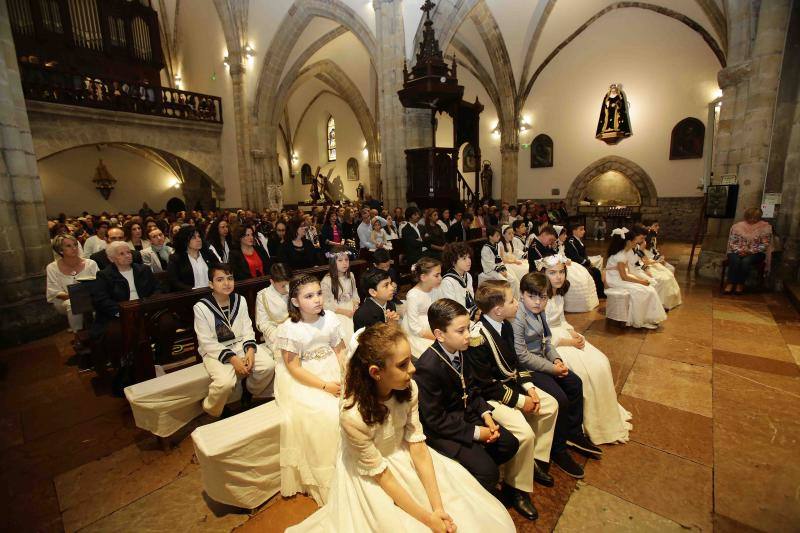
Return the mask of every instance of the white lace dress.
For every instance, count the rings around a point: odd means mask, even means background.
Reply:
[[[344,308],[353,310],[357,308],[360,300],[354,275],[350,272],[347,276],[339,276],[340,287],[338,298],[333,297],[332,283],[330,275],[326,275],[321,282],[321,288],[323,293],[324,307],[327,311],[334,313],[336,309]],[[336,313],[342,328],[342,337],[346,343],[350,342],[354,332],[354,325],[352,317],[349,317]]]
[[[275,398],[282,412],[280,440],[281,493],[287,497],[300,492],[308,494],[320,505],[324,504],[334,471],[339,433],[338,429],[339,399],[321,389],[309,387],[294,379],[286,367],[282,356],[277,356]],[[333,349],[342,341],[340,323],[335,313],[327,312],[314,323],[286,321],[279,326],[276,335],[276,351],[285,350],[299,355],[302,367],[324,381],[343,383],[342,369]]]
[[[682,301],[681,289],[673,273],[662,264],[658,263],[652,264],[646,270],[654,277],[650,278],[642,269],[643,259],[641,259],[634,253],[632,253],[628,267],[630,271],[636,271],[638,277],[646,278],[655,280],[654,287],[664,308],[668,310],[681,305]]]
[[[564,296],[564,307],[567,312],[574,313],[587,312],[599,305],[599,300],[594,280],[587,269],[574,261],[570,261],[566,268],[567,279],[570,284],[568,291]],[[560,253],[564,254],[563,245],[560,249]]]
[[[564,300],[562,296],[556,295],[549,299],[546,308],[546,316],[552,335],[552,342],[569,368],[579,376],[583,383],[584,409],[584,430],[594,444],[601,444],[627,442],[632,425],[628,422],[633,416],[618,403],[611,367],[606,355],[586,340],[583,350],[572,346],[563,346],[561,342],[572,337],[571,332],[575,330],[566,320],[564,313]]]
[[[415,468],[409,450],[409,443],[425,441],[425,436],[419,419],[416,383],[411,381],[412,393],[410,402],[398,402],[394,397],[384,403],[390,411],[382,424],[369,426],[365,423],[356,406],[343,410],[340,416],[342,437],[335,476],[331,488],[328,503],[300,524],[285,531],[294,533],[305,532],[354,533],[383,532],[428,533],[430,529],[394,504],[390,496],[372,478],[388,468],[402,488],[423,508],[431,510],[426,493]],[[444,509],[453,519],[459,532],[469,533],[498,532],[514,532],[515,527],[508,512],[499,501],[487,492],[462,465],[429,449]]]
[[[635,257],[632,250],[623,250],[609,257],[606,264],[606,282],[609,287],[622,289],[629,294],[630,302],[627,312],[626,325],[638,327],[648,324],[655,325],[667,319],[666,314],[655,288],[651,285],[644,285],[623,280],[616,266],[620,263],[630,264],[631,256]],[[643,274],[628,269],[629,274],[645,279]]]
[[[440,297],[440,293],[438,289],[434,289],[429,292],[425,292],[416,286],[407,292],[405,304],[406,308],[402,323],[402,328],[407,334],[413,356],[418,359],[422,354],[434,341],[421,336],[422,332],[430,329],[427,316],[427,312],[430,305]]]

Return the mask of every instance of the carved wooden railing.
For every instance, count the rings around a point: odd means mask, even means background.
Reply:
[[[459,199],[466,205],[474,205],[477,199],[474,192],[460,171],[457,170],[457,185],[459,192]]]
[[[168,88],[75,74],[71,75],[31,65],[21,65],[22,86],[26,99],[64,104],[180,119],[217,123],[223,123],[221,97]]]

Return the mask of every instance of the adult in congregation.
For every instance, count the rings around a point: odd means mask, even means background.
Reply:
[[[88,238],[83,245],[83,257],[90,258],[92,254],[105,249],[107,245],[107,241],[106,241],[108,229],[110,224],[108,220],[101,220],[96,223],[95,228],[96,233]]]
[[[744,291],[745,283],[751,271],[759,264],[765,262],[765,271],[769,273],[772,247],[772,226],[762,219],[763,213],[761,209],[756,207],[745,210],[743,220],[734,224],[731,228],[729,235],[727,251],[728,264],[727,273],[727,282],[722,293],[741,295]]]
[[[469,213],[464,213],[460,218],[460,220],[456,220],[450,227],[446,236],[448,242],[464,242],[470,239],[470,232],[473,221],[473,215]]]
[[[133,253],[125,242],[116,241],[109,244],[105,251],[111,263],[108,267],[97,273],[96,280],[92,288],[92,303],[95,310],[95,320],[91,327],[90,334],[93,344],[93,359],[96,372],[102,372],[110,354],[121,345],[120,302],[149,297],[161,291],[151,269],[142,264],[133,263]],[[157,336],[160,340],[156,353],[156,362],[163,361],[170,354],[175,333],[175,323],[170,313],[163,313],[157,324]]]
[[[325,216],[325,221],[322,228],[321,234],[321,238],[324,250],[329,250],[331,246],[341,245],[343,242],[343,234],[341,225],[338,220],[337,211],[334,209],[330,209]]]
[[[83,315],[76,315],[72,313],[68,290],[68,286],[77,283],[79,278],[94,278],[98,270],[97,265],[93,260],[80,257],[77,238],[67,234],[56,235],[53,244],[53,249],[60,258],[55,260],[46,267],[46,297],[48,302],[52,304],[58,313],[67,316],[70,331],[75,332],[83,329]]]
[[[316,265],[316,251],[313,245],[307,238],[307,227],[304,221],[292,223],[289,227],[289,238],[292,240],[287,240],[281,249],[280,255],[293,270],[312,268]]]
[[[229,255],[231,248],[231,240],[229,223],[224,216],[220,216],[209,226],[206,238],[208,243],[208,248],[216,255],[218,262],[229,263]]]
[[[96,264],[97,262],[98,270],[103,270],[111,264],[111,262],[107,254],[107,247],[89,256]],[[125,242],[125,234],[122,228],[116,227],[111,227],[107,233],[107,241],[108,245],[114,242]],[[137,250],[132,251],[133,264],[143,264],[143,259],[140,252]]]
[[[143,237],[143,231],[142,226],[137,220],[129,220],[123,227],[126,242],[132,250],[141,251],[141,250],[150,246],[149,241]]]
[[[174,253],[170,256],[167,269],[170,291],[182,291],[208,287],[208,269],[210,265],[218,261],[214,253],[205,247],[199,231],[193,226],[182,226],[173,239]]]
[[[147,235],[151,247],[142,249],[141,253],[144,264],[150,267],[153,273],[159,273],[167,271],[170,256],[174,253],[174,249],[165,243],[166,239],[161,229],[156,226],[152,226]]]
[[[360,213],[361,221],[356,230],[360,248],[374,250],[376,245],[371,240],[372,226],[370,210],[363,207]]]
[[[419,224],[421,213],[418,207],[407,207],[405,214],[406,223],[401,230],[401,236],[406,259],[406,263],[410,265],[416,263],[422,256],[430,256],[429,246],[425,239],[425,228]]]
[[[236,281],[265,276],[268,271],[270,264],[269,257],[264,249],[260,246],[256,244],[255,229],[249,225],[237,225],[232,232],[232,244],[229,262],[232,269],[234,277]]]

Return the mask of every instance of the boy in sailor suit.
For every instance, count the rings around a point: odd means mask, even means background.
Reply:
[[[479,387],[481,394],[493,408],[493,417],[520,440],[520,449],[510,464],[519,462],[519,467],[509,469],[523,474],[520,480],[512,480],[518,488],[532,493],[533,487],[530,472],[534,469],[534,479],[542,485],[553,486],[555,480],[548,474],[551,449],[558,412],[558,402],[549,394],[534,386],[533,372],[521,366],[514,347],[514,331],[510,321],[516,316],[519,304],[513,295],[510,285],[505,280],[488,280],[477,289],[476,302],[482,313],[481,320],[472,327],[472,338],[466,356],[469,362],[470,378]]]
[[[246,387],[253,396],[264,396],[274,379],[274,361],[264,352],[258,350],[246,300],[234,292],[234,282],[232,270],[227,264],[214,264],[209,269],[209,285],[212,290],[211,295],[204,297],[194,305],[194,327],[198,341],[198,351],[203,358],[204,365],[212,380],[207,398],[203,401],[203,408],[211,416],[219,418],[239,379],[247,378]]]

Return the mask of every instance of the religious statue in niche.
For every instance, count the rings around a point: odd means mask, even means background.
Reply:
[[[687,117],[676,124],[671,133],[670,152],[669,160],[702,158],[703,153],[705,130],[705,126],[699,119],[692,117]]]
[[[474,147],[469,143],[467,143],[463,151],[463,173],[473,172],[477,171],[477,163],[475,151]]]
[[[547,134],[539,134],[534,139],[531,145],[531,168],[538,168],[553,167],[553,141]]]
[[[363,184],[359,183],[359,184],[356,188],[356,192],[357,198],[359,202],[364,202],[365,196],[365,194]]]
[[[602,104],[596,132],[596,138],[602,140],[608,144],[616,144],[623,139],[632,135],[628,112],[628,107],[625,94],[617,84],[612,84],[604,98]]]
[[[312,184],[313,179],[312,170],[309,164],[307,163],[302,165],[301,170],[301,184],[306,185]]]
[[[481,200],[487,200],[491,198],[492,190],[492,184],[493,172],[490,161],[484,160],[482,165],[482,169],[480,173],[480,178],[481,190],[480,192]]]
[[[355,158],[349,158],[347,162],[347,181],[359,181],[360,178],[358,162]]]

